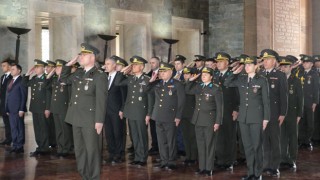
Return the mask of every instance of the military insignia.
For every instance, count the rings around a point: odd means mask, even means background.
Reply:
[[[60,92],[62,93],[64,90],[64,86],[67,84],[63,83],[60,83]]]
[[[145,81],[141,81],[143,82],[139,83],[141,86],[144,85],[146,85],[146,82]]]
[[[271,86],[271,88],[275,88],[275,84],[272,83]]]
[[[289,92],[289,94],[293,94],[294,93],[293,89],[290,89]]]
[[[38,90],[41,91],[43,82],[38,82],[39,85]]]
[[[222,55],[220,54],[218,54],[217,59],[221,59],[222,57]]]
[[[142,97],[141,96],[137,98],[139,99],[137,100],[142,101]]]
[[[204,94],[205,96],[205,100],[208,101],[210,97],[211,96],[213,95],[206,93]]]
[[[172,93],[171,88],[168,93],[170,97],[171,95],[172,97]]]
[[[253,88],[253,92],[256,93],[257,93],[259,88],[261,87],[257,85],[252,86]]]
[[[88,80],[85,86],[84,85],[84,90],[87,91],[89,87],[88,85],[89,81]]]

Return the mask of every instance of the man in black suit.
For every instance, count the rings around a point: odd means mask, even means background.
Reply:
[[[122,114],[126,96],[124,89],[124,87],[116,86],[114,84],[114,80],[118,73],[116,70],[117,61],[124,60],[117,56],[113,56],[105,60],[105,70],[108,74],[108,90],[107,107],[107,111],[105,119],[105,133],[108,146],[109,157],[108,162],[114,163],[118,163],[122,162],[121,153],[123,149],[123,129],[125,121]]]
[[[5,111],[5,106],[6,92],[7,86],[10,81],[12,77],[10,74],[10,65],[12,60],[8,59],[6,59],[2,61],[1,66],[2,70],[5,74],[1,76],[0,91],[0,109],[3,120],[5,127],[5,140],[0,143],[2,145],[11,145],[12,139],[11,134],[11,130],[10,125],[9,118]]]
[[[149,155],[155,155],[159,153],[158,141],[157,139],[156,128],[156,124],[154,120],[152,118],[149,123],[150,127],[151,141],[151,147],[148,152]],[[151,70],[147,75],[150,77],[157,75],[157,79],[158,79],[159,67],[160,59],[157,57],[152,57],[149,61],[149,62],[151,69]]]
[[[6,112],[9,117],[11,130],[12,140],[13,145],[11,150],[9,151],[12,153],[23,153],[24,151],[23,145],[25,144],[24,114],[26,110],[27,90],[27,88],[21,83],[22,81],[22,77],[20,76],[22,69],[20,65],[16,64],[15,64],[11,66],[11,72],[12,78],[8,84],[7,89],[7,94],[5,106],[6,108]]]

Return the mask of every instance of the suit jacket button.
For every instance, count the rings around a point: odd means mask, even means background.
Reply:
[[[79,91],[80,91],[80,88],[76,89]]]
[[[160,95],[163,96],[163,94]]]
[[[160,107],[162,107],[161,103],[159,106]]]
[[[135,102],[132,101],[131,103],[133,104]]]
[[[56,101],[56,99],[53,100]]]
[[[74,104],[77,104],[77,102],[74,102]]]
[[[134,98],[134,96],[131,97]]]
[[[200,109],[197,110],[200,111]]]
[[[245,105],[248,106],[248,104]]]

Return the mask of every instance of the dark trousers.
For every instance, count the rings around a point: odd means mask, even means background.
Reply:
[[[44,113],[33,113],[33,122],[35,137],[36,142],[38,146],[37,151],[44,152],[48,151],[49,145],[49,133],[48,122],[46,118],[45,117]]]
[[[12,140],[12,145],[13,149],[16,149],[23,148],[23,146],[25,143],[25,132],[24,117],[19,117],[19,114],[17,113],[10,113],[9,117],[11,130]]]
[[[129,119],[129,124],[131,132],[134,149],[135,156],[134,157],[134,161],[146,162],[148,155],[148,136],[147,127],[144,120],[135,120]]]
[[[198,153],[199,169],[202,170],[213,170],[214,166],[215,149],[216,145],[216,134],[213,130],[213,127],[211,126],[199,126],[195,125],[195,131],[197,143]]]
[[[72,126],[64,121],[65,119],[66,114],[53,114],[55,126],[56,134],[55,132],[56,138],[56,140],[58,148],[57,153],[69,153],[72,149]]]
[[[149,125],[150,123],[150,132],[152,141],[151,144],[151,148],[158,149],[158,143],[156,129],[156,123],[155,121],[151,119]]]
[[[305,105],[304,110],[303,118],[300,120],[299,127],[299,142],[303,144],[308,144],[311,142],[311,138],[313,134],[314,130],[314,112],[313,112],[311,107],[306,107]]]
[[[56,134],[54,118],[52,113],[50,113],[50,115],[48,119],[46,119],[47,123],[48,123],[49,137],[49,145],[52,146],[56,146],[57,142],[56,141]]]
[[[272,119],[274,120],[270,120],[265,130],[264,136],[263,138],[264,160],[263,167],[265,168],[278,169],[280,164],[281,159],[280,140],[280,132],[279,121],[276,119]]]
[[[217,134],[217,138],[216,151],[217,162],[216,163],[220,165],[227,165],[229,166],[233,164],[236,159],[236,122],[232,120],[232,117],[230,112],[230,115],[224,117],[223,120],[223,124],[221,125]]]
[[[185,151],[184,143],[183,140],[182,129],[180,125],[177,127],[177,139],[176,137],[177,143],[177,150],[180,151]]]
[[[105,133],[106,139],[108,146],[109,157],[115,157],[119,158],[121,155],[122,150],[123,152],[123,131],[125,120],[120,119],[119,114],[115,113],[107,113],[105,120]]]
[[[237,120],[237,125],[236,130],[237,128],[236,132],[237,130],[237,139],[238,151],[237,158],[244,159],[245,159],[245,153],[243,144],[241,134],[240,126],[238,121]]]
[[[79,172],[83,180],[99,180],[100,178],[101,162],[101,135],[98,135],[94,126],[90,127],[77,127],[73,126],[73,134],[75,150],[75,154],[77,165],[78,172]]]
[[[263,166],[263,160],[262,141],[263,137],[262,136],[262,124],[248,124],[240,122],[239,123],[240,129],[245,152],[246,160],[247,161],[248,175],[252,175],[259,176],[262,174]]]
[[[2,116],[5,128],[5,140],[3,140],[7,143],[11,143],[12,142],[11,131],[9,117],[6,113],[2,113]]]
[[[312,140],[319,141],[320,141],[320,107],[319,103],[316,107],[316,109],[314,113],[314,132],[312,138]]]
[[[197,160],[198,156],[198,151],[196,143],[195,127],[190,121],[190,119],[182,119],[179,126],[181,126],[183,138],[184,147],[185,147],[186,156],[186,160]]]
[[[156,128],[158,141],[159,151],[161,162],[162,165],[175,165],[175,159],[177,151],[176,148],[177,147],[176,142],[176,134],[177,130],[175,122],[160,122],[156,121]]]
[[[291,164],[297,160],[298,146],[298,133],[297,116],[293,115],[287,115],[282,125],[281,126],[281,162],[285,163],[289,163]]]

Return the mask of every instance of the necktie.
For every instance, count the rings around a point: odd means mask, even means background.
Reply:
[[[109,74],[108,79],[108,84],[107,82],[108,86],[108,91],[110,89],[111,83],[111,76]]]
[[[219,82],[221,83],[223,75],[223,73],[220,73],[219,78]]]
[[[12,87],[14,80],[15,79],[11,79],[11,80],[7,88],[7,91],[10,91]]]
[[[4,76],[2,80],[2,85],[7,77],[7,74],[4,74]]]
[[[248,84],[250,84],[252,80],[251,76],[250,78],[249,76]]]
[[[266,76],[270,75],[269,74],[268,70],[266,73]]]

